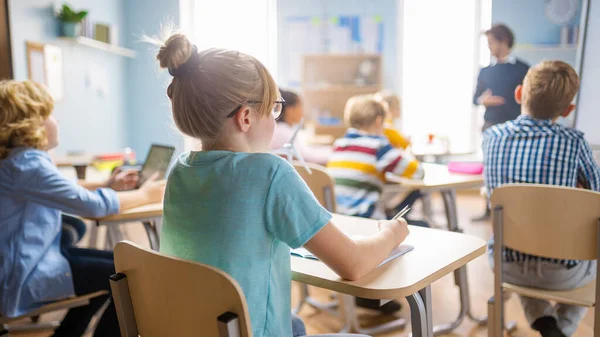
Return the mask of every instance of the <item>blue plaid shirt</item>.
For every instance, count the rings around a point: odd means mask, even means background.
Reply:
[[[508,183],[531,183],[577,187],[578,183],[593,191],[600,191],[600,168],[594,160],[590,146],[584,138],[582,132],[553,123],[549,120],[539,120],[522,114],[515,120],[494,126],[486,130],[483,136],[484,172],[486,188],[490,197],[494,188]],[[563,264],[569,268],[577,265],[579,261],[567,260],[559,260],[533,256],[505,248],[503,254],[505,262],[522,262],[526,260],[540,260]]]

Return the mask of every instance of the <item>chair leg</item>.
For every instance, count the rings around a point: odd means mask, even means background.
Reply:
[[[488,337],[496,337],[495,334],[495,325],[494,316],[495,318],[494,312],[495,308],[494,303],[494,299],[492,296],[488,301]]]

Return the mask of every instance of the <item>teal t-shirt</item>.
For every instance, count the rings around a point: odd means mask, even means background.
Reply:
[[[290,249],[301,246],[314,236],[331,218],[331,214],[320,205],[305,183],[292,166],[280,157],[264,153],[240,153],[225,151],[190,152],[181,155],[169,175],[164,204],[164,213],[160,251],[166,254],[214,266],[230,274],[240,285],[245,295],[250,313],[253,335],[257,337],[291,337],[291,282]]]

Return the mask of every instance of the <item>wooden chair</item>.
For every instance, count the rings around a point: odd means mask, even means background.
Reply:
[[[494,297],[488,302],[489,326],[489,337],[499,337],[503,335],[503,299],[503,291],[505,290],[530,297],[550,300],[562,303],[590,307],[594,307],[600,293],[597,288],[599,283],[595,282],[583,287],[567,291],[553,291],[517,286],[503,282],[503,264],[501,247],[505,246],[527,254],[559,259],[588,260],[600,260],[599,238],[600,234],[600,193],[580,189],[546,185],[524,184],[512,184],[496,188],[490,198],[493,206],[495,279],[494,288]],[[594,336],[600,336],[600,310],[595,311]]]
[[[304,164],[310,168],[311,173],[308,172],[302,163],[294,162],[294,167],[298,173],[306,183],[321,205],[331,213],[336,213],[336,204],[334,188],[335,184],[334,180],[329,176],[325,167],[316,164],[308,163]],[[333,300],[327,303],[323,303],[310,297],[307,284],[300,284],[300,288],[301,294],[299,303],[293,311],[294,314],[297,314],[306,302],[313,307],[331,314],[335,316],[339,316],[337,309],[339,305],[339,301]]]
[[[327,172],[326,168],[317,164],[307,163],[306,164],[312,172],[312,174],[308,172],[302,163],[294,162],[294,167],[298,173],[307,184],[321,205],[330,212],[335,213],[336,211],[336,202],[334,188],[335,182]]]
[[[17,317],[8,317],[0,315],[0,336],[4,337],[9,336],[8,330],[17,330],[21,331],[53,329],[57,327],[59,323],[57,322],[52,322],[48,324],[40,323],[14,328],[16,329],[8,329],[5,325],[28,318],[39,317],[40,315],[66,309],[70,309],[83,306],[88,305],[90,300],[96,297],[108,294],[108,291],[99,291],[86,295],[67,299],[51,303],[32,311]]]
[[[334,188],[335,184],[334,179],[330,177],[325,167],[319,165],[307,163],[313,174],[308,173],[301,163],[294,163],[295,169],[307,184],[321,205],[332,213],[336,213],[336,201]],[[343,295],[343,305],[345,324],[341,331],[342,333],[346,333],[350,331],[356,331],[360,333],[370,335],[404,328],[406,320],[402,318],[377,326],[368,328],[364,328],[360,326],[358,317],[356,311],[355,298],[348,295]],[[300,302],[293,311],[294,315],[298,313],[305,302],[321,311],[325,311],[337,317],[341,316],[338,310],[340,303],[338,294],[332,294],[333,300],[327,303],[322,303],[310,297],[307,285],[301,284],[301,293]],[[386,304],[387,300],[381,300],[380,305]]]
[[[111,278],[111,286],[122,337],[155,337],[186,336],[231,337],[235,336],[248,337],[252,335],[248,308],[242,290],[234,279],[224,272],[210,266],[167,256],[141,247],[128,241],[122,241],[114,247],[116,273]]]

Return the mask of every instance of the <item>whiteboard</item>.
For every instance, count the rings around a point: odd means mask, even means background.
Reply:
[[[582,12],[582,20],[586,21],[584,31],[584,42],[583,40],[580,68],[581,85],[577,100],[577,105],[575,119],[575,127],[585,133],[586,140],[591,144],[600,147],[600,42],[600,5],[600,1],[584,1],[584,10],[587,6],[587,15]]]

